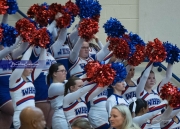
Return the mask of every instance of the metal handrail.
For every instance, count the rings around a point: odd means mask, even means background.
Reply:
[[[159,73],[160,71],[161,73],[162,69],[166,71],[167,71],[167,69],[164,65],[160,63],[158,69]],[[22,16],[25,18],[30,19],[20,10],[16,11]],[[173,79],[174,78],[179,82],[180,82],[180,78],[173,73],[172,74]],[[146,58],[144,61],[145,62],[149,62]]]

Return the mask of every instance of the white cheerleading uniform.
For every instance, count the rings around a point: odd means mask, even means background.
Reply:
[[[49,88],[48,91],[48,98],[51,104],[51,106],[54,110],[54,113],[52,119],[52,128],[55,129],[68,129],[68,126],[67,121],[64,114],[63,107],[64,90],[64,83],[52,83]]]
[[[93,99],[96,96],[104,90],[104,88],[100,87],[95,83],[89,83],[84,86],[76,91],[71,93],[69,93],[64,97],[63,104],[63,108],[66,118],[70,125],[76,118],[80,117],[84,117],[87,118],[88,114],[88,109],[86,103]]]
[[[110,117],[111,110],[113,106],[120,105],[124,105],[129,106],[129,102],[126,100],[121,96],[114,94],[112,94],[107,100],[106,105],[106,109],[108,113],[108,117]]]
[[[89,120],[89,121],[93,127],[93,128],[97,128],[102,126],[106,124],[109,125],[108,118],[108,114],[106,108],[107,95],[108,95],[107,89],[106,89],[97,96],[93,98],[90,102],[90,108],[88,116]]]
[[[163,121],[160,123],[161,129],[180,129],[180,107],[176,107],[178,108],[174,108],[170,115],[167,117],[165,121]],[[173,117],[176,117],[178,121],[177,124],[173,119]],[[166,110],[165,111],[166,113]]]
[[[135,82],[133,80],[134,86],[129,86],[126,82],[127,86],[126,84],[125,89],[122,93],[122,95],[126,100],[133,99],[131,98],[136,97],[136,90],[137,86]]]
[[[162,109],[162,108],[166,107],[168,102],[166,100],[162,102],[161,103],[150,110],[149,111],[149,112],[141,116],[137,116],[133,118],[133,122],[134,122],[138,125],[143,129],[154,128],[158,127],[159,129],[159,124],[161,119],[164,117],[168,116],[170,114],[165,113],[161,115],[157,113],[160,113]],[[168,110],[172,110],[171,108]]]
[[[20,122],[19,117],[20,113],[25,107],[30,106],[35,106],[34,97],[35,99],[35,88],[32,82],[38,77],[42,70],[42,66],[43,68],[45,64],[45,62],[42,62],[40,67],[36,69],[37,68],[33,68],[33,70],[31,74],[31,76],[27,77],[27,82],[24,81],[22,77],[21,77],[23,72],[25,68],[25,65],[24,68],[16,68],[11,75],[12,76],[8,79],[10,80],[9,82],[10,94],[12,99],[14,110],[13,122],[15,129],[19,129],[20,125]],[[29,60],[30,56],[32,52],[32,45],[25,53],[22,58],[22,61],[27,60]],[[42,49],[41,52],[39,59],[40,60],[45,60],[45,56],[46,50],[44,49]]]

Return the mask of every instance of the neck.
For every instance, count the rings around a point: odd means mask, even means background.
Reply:
[[[22,76],[23,80],[26,81],[27,81],[27,77],[23,75]]]
[[[81,59],[85,60],[89,57],[80,57]]]
[[[131,83],[132,79],[131,81],[131,78],[126,78],[125,80],[127,84]]]
[[[152,88],[147,87],[143,88],[149,93],[153,92],[152,91]]]
[[[114,94],[121,96],[122,95],[122,91],[117,91],[115,88],[114,90]]]
[[[56,79],[53,79],[53,83],[63,83],[63,81],[60,81]]]

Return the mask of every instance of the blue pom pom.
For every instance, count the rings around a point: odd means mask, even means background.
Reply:
[[[141,37],[138,36],[140,35],[134,34],[131,32],[130,31],[129,36],[131,44],[135,45],[139,44],[140,45],[145,46],[145,44],[143,40],[142,41]]]
[[[180,58],[180,49],[175,45],[170,44],[172,43],[166,42],[164,43],[163,44],[164,48],[165,47],[167,54],[166,62],[172,64],[175,62],[179,62]]]
[[[15,28],[8,25],[9,24],[3,24],[2,22],[1,27],[3,30],[3,37],[1,42],[0,43],[2,45],[5,47],[9,47],[13,45],[14,44],[16,40],[16,36],[18,33]]]
[[[70,25],[66,28],[70,28],[72,24],[73,22],[74,24],[75,18],[72,14],[71,16],[71,20]]]
[[[154,62],[153,65],[154,67],[158,67],[161,63],[162,62]]]
[[[124,26],[119,22],[121,21],[119,21],[115,18],[109,18],[111,19],[107,21],[103,26],[104,30],[105,28],[105,34],[106,32],[108,36],[113,37],[122,37],[124,33],[128,31],[124,28]]]
[[[129,56],[130,57],[135,53],[136,49],[135,45],[130,42],[128,42],[129,47],[130,51]]]
[[[47,30],[47,32],[50,38],[50,43],[46,45],[46,48],[50,48],[53,43],[54,43],[53,38],[51,33]]]
[[[7,0],[7,5],[10,7],[7,9],[7,13],[10,14],[15,14],[19,8],[18,7],[17,1],[15,0]]]
[[[102,8],[101,7],[101,6],[97,0],[76,0],[76,3],[80,10],[80,15],[79,13],[80,18],[92,18],[93,16],[100,15],[100,12]]]
[[[127,74],[127,72],[125,66],[121,63],[117,62],[119,63],[113,63],[111,64],[111,68],[115,70],[116,71],[116,75],[114,80],[112,84],[113,85],[114,85],[119,82],[121,82],[126,78]]]
[[[41,6],[44,6],[47,11],[49,8],[49,6],[45,1],[42,5],[41,3]]]

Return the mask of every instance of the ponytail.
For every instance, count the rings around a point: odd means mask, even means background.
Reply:
[[[47,85],[50,86],[50,81],[52,78],[49,73],[47,76]]]

